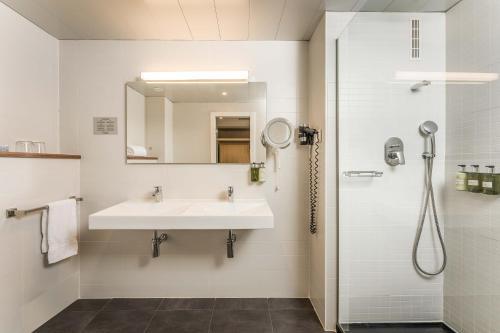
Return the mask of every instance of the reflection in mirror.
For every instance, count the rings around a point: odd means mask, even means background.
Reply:
[[[137,81],[126,83],[127,149],[127,163],[245,163],[265,161],[265,149],[257,142],[256,135],[264,128],[266,120],[266,84],[261,82],[241,83],[173,83]]]

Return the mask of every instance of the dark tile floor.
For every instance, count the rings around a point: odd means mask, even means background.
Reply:
[[[453,333],[453,331],[445,325],[441,323],[420,323],[414,324],[411,323],[407,324],[360,324],[342,325],[343,333]]]
[[[155,332],[174,333],[315,333],[324,332],[318,320],[308,299],[267,299],[263,298],[245,299],[218,299],[204,298],[202,299],[109,299],[77,300],[34,332],[41,333],[106,333],[110,332],[129,333],[151,333]]]

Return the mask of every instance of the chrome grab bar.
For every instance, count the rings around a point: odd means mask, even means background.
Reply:
[[[342,173],[344,174],[343,175],[347,177],[362,177],[366,178],[370,177],[373,178],[377,177],[381,177],[383,176],[383,172],[379,171],[346,171]]]

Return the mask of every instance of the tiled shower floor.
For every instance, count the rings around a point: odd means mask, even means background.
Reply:
[[[426,323],[414,324],[408,323],[410,324],[360,324],[342,325],[343,333],[453,333],[453,331],[443,324],[439,323]]]
[[[308,299],[261,298],[249,299],[170,299],[97,299],[77,300],[34,332],[41,333],[106,333],[110,332],[129,333],[151,333],[155,332],[176,333],[315,333],[324,332]]]

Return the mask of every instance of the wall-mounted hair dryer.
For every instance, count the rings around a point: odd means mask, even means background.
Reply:
[[[309,184],[310,214],[309,229],[311,234],[315,234],[317,231],[317,224],[316,220],[317,216],[318,194],[319,182],[319,151],[320,133],[316,128],[312,128],[305,124],[299,126],[298,131],[298,136],[300,145],[307,145],[310,147],[309,154]]]
[[[318,130],[312,128],[307,125],[304,124],[299,126],[299,136],[298,134],[300,146],[301,145],[313,145],[315,141],[315,137],[319,134]]]

